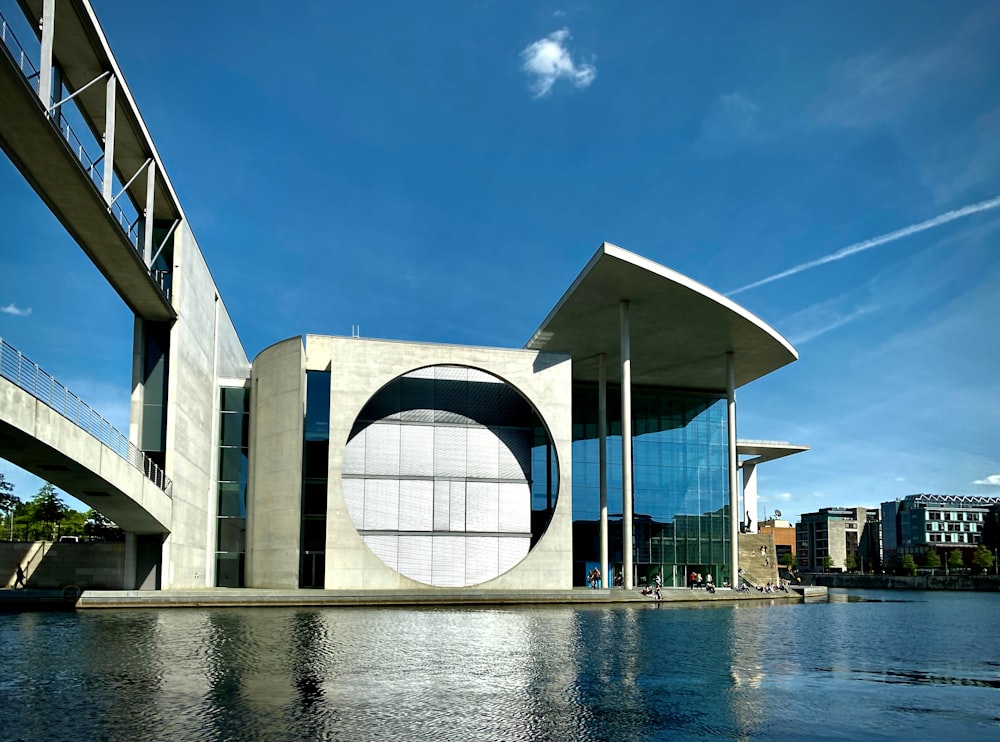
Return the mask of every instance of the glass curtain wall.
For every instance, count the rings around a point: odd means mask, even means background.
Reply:
[[[319,371],[307,371],[306,408],[302,493],[301,556],[299,581],[302,588],[323,588],[325,579],[325,560],[329,442],[330,398],[331,373]]]
[[[637,387],[633,388],[633,543],[634,585],[650,584],[659,573],[665,586],[688,586],[690,573],[710,575],[717,584],[730,581],[731,547],[728,472],[728,422],[725,396]],[[597,385],[578,384],[574,386],[573,440],[574,584],[585,585],[588,571],[599,564],[600,495]],[[623,565],[620,388],[609,385],[607,397],[608,421],[607,454],[609,532],[609,557],[616,583]]]
[[[220,390],[219,465],[217,515],[216,587],[244,587],[244,578],[246,515],[246,492],[248,469],[249,390],[241,388],[224,388]]]

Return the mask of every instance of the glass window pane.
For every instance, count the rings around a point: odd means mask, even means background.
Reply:
[[[245,518],[220,517],[218,520],[218,551],[223,552],[241,552],[245,551]]]

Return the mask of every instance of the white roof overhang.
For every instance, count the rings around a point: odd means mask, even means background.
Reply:
[[[620,303],[629,302],[631,376],[633,384],[689,389],[722,390],[726,388],[726,354],[734,354],[736,388],[743,386],[797,359],[797,351],[778,332],[742,307],[697,282],[645,258],[608,243],[603,244],[525,345],[529,349],[568,353],[573,357],[573,379],[581,381],[598,381],[598,354],[606,353],[608,382],[621,382]]]

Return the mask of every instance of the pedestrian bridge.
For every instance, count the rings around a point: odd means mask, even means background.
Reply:
[[[99,414],[4,340],[0,338],[0,454],[5,459],[51,483],[106,516],[126,531],[141,534],[165,533],[171,530],[172,484],[160,468]]]

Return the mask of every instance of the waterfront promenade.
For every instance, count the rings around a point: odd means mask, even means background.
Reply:
[[[594,605],[652,603],[707,603],[770,600],[796,601],[809,597],[826,597],[826,588],[795,586],[787,592],[763,593],[757,591],[741,592],[721,587],[712,594],[703,589],[663,588],[661,602],[636,590],[575,588],[570,590],[536,591],[505,591],[464,589],[440,589],[405,591],[279,590],[229,588],[159,591],[115,590],[86,590],[65,596],[63,590],[0,590],[0,610],[133,608],[228,607],[406,606],[571,605]]]

